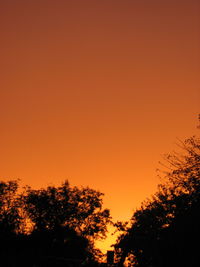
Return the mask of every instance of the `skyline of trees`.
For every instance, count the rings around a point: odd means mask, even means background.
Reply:
[[[19,181],[0,181],[0,265],[5,267],[30,266],[46,267],[55,266],[101,266],[103,254],[95,246],[95,240],[106,239],[109,224],[115,226],[118,232],[118,239],[114,245],[116,266],[124,266],[125,261],[129,266],[148,267],[189,266],[194,267],[198,266],[198,243],[200,235],[200,138],[193,136],[184,141],[180,141],[178,145],[180,151],[169,154],[165,154],[163,168],[160,175],[165,178],[152,197],[145,200],[135,212],[129,222],[113,222],[109,209],[103,208],[103,193],[88,187],[81,187],[71,186],[67,180],[59,186],[50,186],[36,190],[27,185],[23,190],[19,190]]]

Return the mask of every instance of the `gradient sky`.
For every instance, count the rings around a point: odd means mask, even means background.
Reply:
[[[200,110],[200,2],[193,0],[89,0],[45,0],[0,0],[0,60],[0,149],[0,179],[21,179],[23,184],[28,184],[36,188],[53,184],[58,185],[67,178],[72,185],[89,186],[105,193],[104,204],[109,208],[115,220],[127,220],[144,199],[154,193],[159,180],[155,172],[162,154],[176,149],[177,137],[183,139],[197,133],[196,127],[198,123],[197,116]]]

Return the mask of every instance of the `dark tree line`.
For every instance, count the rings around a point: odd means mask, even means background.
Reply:
[[[166,182],[158,186],[158,191],[154,194],[152,198],[143,203],[140,209],[136,210],[132,217],[130,227],[126,227],[126,229],[122,229],[123,224],[117,224],[123,232],[115,246],[119,261],[119,266],[123,266],[124,261],[129,257],[129,265],[141,267],[180,267],[197,267],[200,263],[199,251],[200,229],[200,139],[193,137],[184,142],[180,142],[180,146],[184,152],[180,154],[176,153],[168,155],[165,155],[166,169],[164,173]]]
[[[27,186],[23,191],[19,191],[19,181],[2,182],[0,184],[0,267],[11,267],[26,266],[35,267],[99,266],[99,260],[102,253],[94,247],[95,240],[106,237],[107,225],[112,223],[109,210],[102,207],[102,200],[103,194],[88,187],[84,188],[72,187],[67,181],[58,187],[52,186],[42,189],[35,190]],[[123,266],[127,261],[129,266],[148,267],[198,267],[200,262],[199,251],[200,229],[200,138],[192,137],[179,144],[182,152],[165,155],[165,167],[163,173],[166,181],[159,185],[157,192],[143,203],[139,209],[135,211],[130,221],[125,223],[119,222],[114,225],[122,232],[114,246],[116,254],[116,266]]]
[[[21,193],[18,192],[18,181],[11,181],[7,182],[0,182],[0,266],[4,266],[8,267],[15,266],[78,266],[82,265],[89,266],[97,266],[97,260],[101,252],[94,248],[94,240],[106,237],[107,226],[111,221],[110,213],[108,209],[102,209],[102,198],[103,194],[90,188],[85,188],[71,187],[67,181],[59,187],[50,186],[45,189],[35,190],[28,187]]]

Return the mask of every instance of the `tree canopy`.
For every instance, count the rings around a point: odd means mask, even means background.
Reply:
[[[94,246],[94,240],[106,237],[107,230],[107,226],[111,221],[110,213],[108,209],[103,209],[103,194],[88,187],[79,188],[70,186],[67,181],[58,187],[52,186],[36,190],[28,186],[21,192],[17,191],[19,186],[18,181],[0,182],[0,255],[2,267],[4,262],[6,266],[31,266],[35,265],[40,266],[66,266],[71,261],[74,265],[79,264],[94,265],[100,253]],[[13,258],[8,256],[13,254]]]
[[[45,189],[35,190],[28,188],[24,197],[24,208],[27,213],[27,215],[33,223],[34,230],[53,229],[62,226],[67,226],[83,236],[93,238],[91,239],[105,238],[107,230],[107,225],[111,220],[109,209],[102,209],[102,198],[103,194],[87,187],[86,188],[70,187],[69,183],[65,182],[59,187],[50,186]]]
[[[18,186],[18,182],[17,181],[13,181],[5,182],[1,181],[0,184],[0,229],[1,235],[9,234],[13,234],[20,230],[20,226],[22,223],[22,218],[20,215],[19,206],[20,208],[20,201],[17,195]]]
[[[199,212],[200,208],[200,139],[193,137],[179,143],[183,153],[172,153],[165,156],[167,164],[164,173],[166,181],[158,186],[158,191],[154,194],[152,198],[144,202],[140,209],[136,210],[133,215],[131,221],[131,225],[118,239],[116,246],[120,260],[119,261],[121,266],[128,255],[132,259],[131,266],[150,266],[154,267],[180,266],[198,266],[198,244],[200,236],[200,216]]]

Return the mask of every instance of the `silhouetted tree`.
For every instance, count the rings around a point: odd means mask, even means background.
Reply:
[[[89,266],[98,266],[97,260],[101,255],[100,251],[94,248],[94,240],[100,238],[105,238],[107,230],[107,224],[111,222],[109,210],[102,208],[102,200],[103,194],[90,188],[86,188],[70,187],[67,181],[59,187],[50,186],[45,189],[34,190],[29,187],[18,193],[18,181],[10,181],[8,182],[0,182],[0,266],[5,267],[11,267],[36,266],[40,267],[71,266],[78,266],[82,265]]]
[[[51,256],[69,258],[79,260],[83,262],[89,260],[93,262],[98,251],[94,249],[94,240],[100,238],[106,237],[107,228],[107,224],[111,222],[109,210],[102,208],[102,198],[103,194],[90,188],[85,188],[71,187],[67,181],[59,187],[50,186],[45,189],[34,190],[28,187],[25,194],[23,196],[23,207],[27,214],[27,218],[29,218],[32,226],[32,231],[31,236],[33,243],[37,243],[36,255],[38,259],[42,254],[42,258]]]
[[[18,181],[10,181],[6,182],[2,181],[0,183],[0,266],[12,266],[13,256],[15,259],[17,252],[15,245],[18,237],[22,229],[23,223],[23,218],[21,215],[21,203],[20,198],[18,194]]]
[[[142,267],[147,266],[157,267],[178,266],[199,266],[198,249],[198,244],[200,236],[200,216],[199,212],[200,208],[200,139],[193,137],[183,142],[179,145],[185,150],[180,154],[176,153],[164,156],[168,163],[166,172],[165,170],[166,182],[158,186],[158,192],[153,197],[142,204],[141,208],[134,213],[131,222],[131,227],[120,236],[116,245],[116,249],[120,258],[119,265],[123,265],[124,260],[129,255],[133,256],[131,266],[138,266]]]
[[[20,206],[20,202],[19,198],[17,194],[18,186],[18,182],[16,181],[11,181],[5,182],[1,181],[0,184],[0,232],[5,234],[8,233],[15,233],[20,230],[20,226],[22,222],[22,218],[19,211]]]
[[[103,194],[93,189],[87,188],[70,187],[68,182],[66,182],[59,187],[50,186],[46,189],[34,190],[30,188],[27,189],[26,195],[24,195],[24,208],[26,211],[28,216],[33,223],[34,230],[41,230],[45,229],[50,230],[60,226],[67,226],[83,236],[90,237],[96,239],[106,237],[107,225],[111,220],[109,209],[102,209],[102,198]]]

